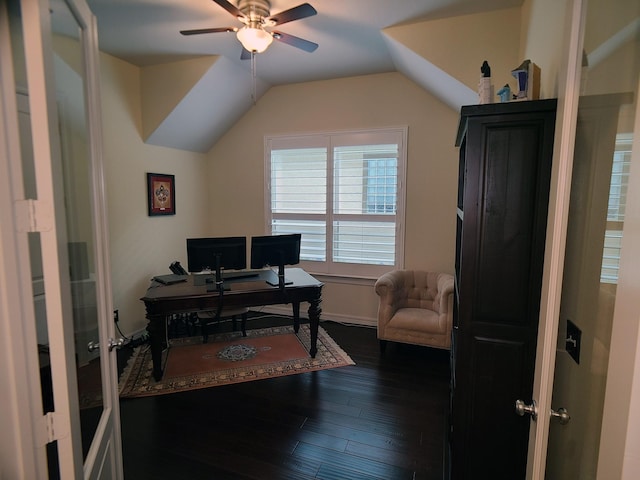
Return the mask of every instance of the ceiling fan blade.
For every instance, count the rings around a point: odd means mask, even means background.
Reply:
[[[279,41],[303,50],[307,52],[313,52],[318,48],[318,44],[283,32],[276,32],[272,32],[273,38]]]
[[[228,1],[226,0],[213,0],[213,1],[226,10],[235,17],[239,19],[241,18],[245,18],[245,15],[234,5]]]
[[[225,32],[233,32],[237,31],[237,28],[231,27],[223,27],[219,28],[208,28],[202,29],[186,30],[182,30],[179,32],[183,35],[192,35],[212,33]]]
[[[314,7],[307,3],[305,3],[296,7],[283,11],[268,18],[269,22],[274,22],[273,25],[278,25],[312,16],[318,14]]]

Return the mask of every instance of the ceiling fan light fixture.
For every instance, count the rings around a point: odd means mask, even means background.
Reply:
[[[238,40],[242,43],[243,47],[250,52],[263,53],[273,41],[272,35],[261,28],[256,28],[248,26],[245,26],[238,30],[237,35]]]

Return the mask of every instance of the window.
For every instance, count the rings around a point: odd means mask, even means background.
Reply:
[[[628,181],[631,163],[632,134],[618,134],[616,138],[616,147],[613,159],[606,227],[603,252],[603,258],[601,272],[601,282],[616,284],[618,280],[618,275],[623,227],[625,216]]]
[[[267,137],[266,142],[266,158],[269,187],[267,191],[267,230],[274,234],[302,233],[301,262],[305,268],[316,273],[376,277],[388,270],[401,267],[403,263],[404,176],[406,160],[406,145],[407,127],[402,128],[357,132],[279,137]]]
[[[367,183],[366,187],[365,210],[368,213],[395,213],[397,201],[397,156],[393,158],[371,158],[366,161],[366,179]]]

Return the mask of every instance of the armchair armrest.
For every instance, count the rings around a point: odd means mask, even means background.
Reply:
[[[401,294],[405,287],[405,275],[403,270],[393,270],[395,271],[388,272],[379,277],[375,284],[375,291],[382,301],[389,304],[394,303],[394,299],[399,299]]]
[[[391,319],[396,312],[406,300],[405,283],[407,273],[403,270],[395,270],[383,274],[376,282],[374,287],[376,293],[379,297],[378,318],[378,328],[382,330]]]
[[[453,276],[448,274],[440,274],[438,278],[438,294],[439,298],[437,304],[439,311],[439,313],[444,314],[453,313],[449,311],[453,304],[454,280]]]

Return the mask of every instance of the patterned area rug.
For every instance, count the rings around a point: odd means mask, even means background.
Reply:
[[[190,390],[276,377],[345,366],[354,364],[353,360],[339,347],[323,328],[319,326],[316,358],[311,358],[308,353],[310,345],[310,333],[308,324],[302,324],[297,335],[291,326],[274,327],[247,331],[247,338],[239,332],[227,333],[209,337],[208,344],[202,344],[202,336],[172,339],[170,348],[165,351],[163,359],[164,371],[163,377],[158,383],[153,379],[151,355],[147,345],[136,349],[120,379],[120,398],[127,398],[167,394]]]

